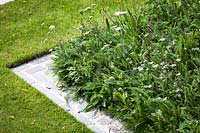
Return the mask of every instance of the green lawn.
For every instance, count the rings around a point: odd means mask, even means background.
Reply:
[[[78,34],[75,29],[77,28],[80,19],[79,10],[88,6],[94,3],[97,4],[96,11],[102,7],[102,6],[107,9],[118,9],[120,4],[116,1],[115,2],[108,0],[102,1],[104,0],[14,0],[16,1],[0,6],[0,132],[7,133],[12,132],[16,133],[19,132],[24,132],[28,133],[33,132],[81,132],[91,132],[84,125],[76,121],[73,117],[53,103],[47,98],[14,74],[10,69],[10,68],[21,64],[25,62],[48,52],[50,48],[52,48],[58,44],[59,40],[66,40]],[[49,25],[55,25],[55,29],[49,33]]]

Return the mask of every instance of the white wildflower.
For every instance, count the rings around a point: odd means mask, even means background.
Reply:
[[[155,98],[156,101],[161,101],[163,99],[160,97]]]
[[[155,113],[151,113],[151,115],[155,117],[162,116],[162,112],[159,108]]]
[[[115,63],[111,62],[109,64],[111,68],[114,68],[114,64]]]
[[[166,46],[167,49],[169,49],[173,46],[168,45],[170,46]]]
[[[120,27],[117,27],[116,26],[115,31],[119,31],[123,28]]]
[[[176,76],[180,76],[181,74],[182,73],[177,73]]]
[[[200,48],[196,47],[198,48],[192,48],[192,51],[200,51]]]
[[[144,88],[152,88],[152,85],[144,85]]]
[[[178,58],[178,59],[175,60],[178,62],[180,62],[182,60]]]
[[[161,73],[159,79],[164,79],[164,75],[165,74]]]
[[[178,88],[175,90],[177,93],[183,91],[179,88]]]
[[[128,93],[126,92],[124,92],[123,95],[126,99],[128,97]]]
[[[148,33],[143,36],[145,37],[149,36],[149,33]]]
[[[161,62],[160,65],[163,65],[161,66],[165,65],[165,62]]]
[[[153,65],[153,62],[150,62],[147,64],[152,65]]]
[[[133,67],[132,70],[137,70],[138,68],[137,67]]]
[[[162,69],[166,69],[170,66],[167,64],[165,65],[164,65]]]
[[[173,45],[175,45],[175,41],[173,39],[172,44]]]
[[[162,112],[159,108],[156,113],[157,115],[161,116],[162,114]]]
[[[50,25],[49,28],[51,30],[55,29],[55,25]]]
[[[172,67],[176,67],[176,64],[171,64],[173,65],[169,65]]]
[[[86,31],[86,32],[82,34],[87,35],[91,32],[89,31]]]
[[[151,67],[155,68],[160,67],[158,66],[160,65],[156,64]]]
[[[123,89],[121,87],[117,89],[119,90],[119,91]]]
[[[163,42],[163,41],[167,40],[164,38],[160,38],[159,41]]]
[[[141,66],[139,66],[138,69],[140,71],[144,70],[145,69]]]
[[[120,12],[116,12],[115,11],[114,16],[119,16],[127,14],[127,11],[122,11]]]
[[[115,78],[111,76],[110,78],[109,76],[109,80],[115,80]]]
[[[129,60],[129,64],[132,64],[134,62],[130,61]]]
[[[156,116],[156,113],[151,113],[152,116]]]

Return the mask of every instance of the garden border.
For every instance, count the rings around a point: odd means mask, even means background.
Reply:
[[[70,88],[68,91],[64,91],[60,89],[56,86],[56,83],[58,79],[57,77],[52,75],[52,71],[49,67],[52,61],[51,58],[51,54],[49,54],[28,62],[12,69],[13,73],[14,72],[32,86],[38,90],[43,94],[45,95],[56,104],[72,115],[79,121],[85,124],[88,128],[97,133],[126,133],[129,131],[124,130],[122,124],[117,120],[111,118],[104,112],[100,111],[97,108],[92,110],[88,112],[83,112],[83,110],[87,105],[86,101],[81,100],[75,101],[71,99],[70,99],[66,102],[65,96],[70,92]]]

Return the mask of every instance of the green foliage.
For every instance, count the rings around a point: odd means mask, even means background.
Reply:
[[[77,27],[79,19],[79,9],[92,3],[96,3],[96,10],[103,6],[108,9],[112,9],[118,6],[116,2],[105,0],[54,0],[15,0],[4,5],[0,5],[0,133],[78,133],[87,133],[92,132],[83,124],[77,121],[77,120],[64,110],[56,105],[50,100],[13,73],[8,67],[12,67],[27,62],[27,61],[49,52],[49,49],[55,47],[60,40],[66,40],[78,34],[74,28]]]
[[[139,13],[134,13],[127,8],[127,12],[116,12],[114,17],[108,16],[105,20],[106,28],[99,27],[96,23],[89,24],[84,22],[81,28],[82,34],[81,36],[58,46],[55,51],[54,64],[55,74],[59,76],[62,83],[69,86],[73,86],[76,96],[83,98],[89,102],[87,110],[97,106],[107,110],[111,115],[124,121],[126,127],[131,130],[138,132],[196,132],[200,131],[200,56],[200,2],[196,0],[181,0],[177,1],[171,0],[149,0],[146,5],[145,9],[141,9]]]

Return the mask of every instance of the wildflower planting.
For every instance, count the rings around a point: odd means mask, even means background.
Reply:
[[[55,74],[59,76],[61,85],[68,87],[74,87],[73,91],[76,97],[85,99],[89,103],[85,110],[85,112],[95,107],[105,110],[113,117],[120,119],[124,122],[125,127],[133,131],[140,132],[196,132],[200,131],[200,41],[200,1],[196,0],[180,0],[176,1],[172,0],[148,0],[145,5],[145,8],[141,8],[139,13],[134,13],[132,9],[123,7],[123,11],[119,12],[115,12],[113,16],[109,15],[104,16],[105,20],[105,27],[99,26],[92,16],[90,16],[86,23],[81,23],[80,29],[82,34],[78,37],[66,42],[60,44],[55,50],[53,59],[54,63],[53,67]],[[88,13],[91,15],[91,11],[82,11],[83,14]]]

